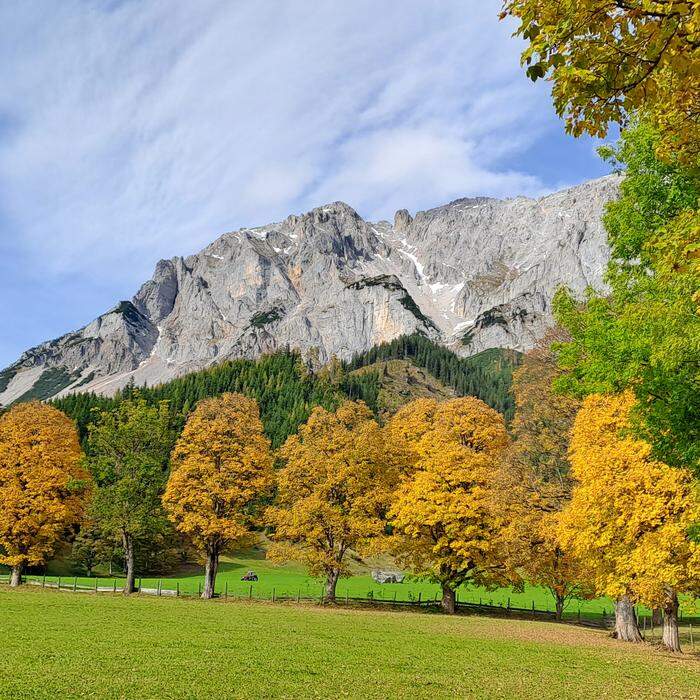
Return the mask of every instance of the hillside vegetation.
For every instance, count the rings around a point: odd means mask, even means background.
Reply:
[[[364,400],[376,414],[391,412],[411,399],[420,397],[447,398],[453,396],[475,395],[508,417],[512,414],[513,404],[509,392],[513,367],[519,363],[519,355],[511,351],[493,350],[465,359],[419,335],[411,335],[379,346],[345,364],[334,362],[316,372],[306,364],[297,352],[289,350],[267,355],[255,360],[242,359],[225,361],[218,365],[153,387],[128,386],[111,398],[88,392],[75,393],[52,401],[54,405],[77,422],[81,438],[85,437],[89,423],[93,421],[95,410],[109,410],[121,401],[138,395],[152,405],[166,400],[179,428],[199,400],[229,392],[238,392],[257,400],[267,435],[276,448],[307,419],[315,405],[333,409],[345,398]],[[389,360],[403,360],[402,364],[384,365]],[[404,368],[407,361],[422,372]]]
[[[448,386],[424,369],[416,366],[407,360],[395,360],[380,361],[353,371],[349,377],[358,379],[367,375],[378,375],[378,389],[376,401],[376,410],[380,416],[390,415],[396,412],[400,407],[417,398],[430,398],[442,400],[456,397],[456,391]]]

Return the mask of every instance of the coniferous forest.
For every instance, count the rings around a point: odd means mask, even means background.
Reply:
[[[377,400],[382,380],[381,371],[353,373],[358,369],[391,359],[404,359],[427,371],[461,396],[474,395],[509,418],[514,410],[510,389],[512,369],[519,363],[519,353],[503,350],[489,350],[470,358],[464,358],[418,334],[402,337],[378,346],[346,363],[333,361],[326,367],[314,371],[294,350],[283,350],[254,360],[244,359],[231,360],[153,387],[137,387],[130,384],[110,398],[87,392],[72,394],[55,400],[51,403],[77,422],[81,440],[85,440],[88,425],[94,420],[96,412],[112,408],[122,401],[139,396],[151,405],[166,401],[177,429],[181,429],[187,417],[201,399],[212,397],[228,392],[238,392],[257,400],[266,434],[276,448],[307,419],[315,405],[333,409],[344,398],[364,401],[373,412],[377,413]]]

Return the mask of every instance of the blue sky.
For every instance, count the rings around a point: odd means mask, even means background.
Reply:
[[[124,298],[130,298],[160,258],[192,253],[227,230],[267,223],[342,198],[367,218],[390,218],[397,208],[426,209],[462,196],[540,194],[607,173],[590,140],[567,137],[551,106],[548,85],[530,83],[519,66],[520,43],[510,37],[514,26],[496,20],[501,0],[318,0],[214,1],[129,0],[116,2],[25,0],[0,4],[0,365],[10,364],[26,348],[79,327]]]

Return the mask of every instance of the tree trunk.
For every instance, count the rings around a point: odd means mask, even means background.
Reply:
[[[656,627],[661,627],[663,623],[663,612],[662,608],[654,608],[652,611],[652,624]]]
[[[215,545],[207,546],[205,565],[205,577],[204,588],[201,595],[202,599],[210,599],[214,597],[217,572],[219,560],[219,548]]]
[[[18,587],[21,583],[21,579],[22,567],[21,565],[17,565],[12,567],[11,572],[10,587]]]
[[[554,593],[555,601],[555,619],[558,621],[562,621],[565,602],[565,596],[559,593]]]
[[[666,588],[666,599],[663,609],[663,628],[662,643],[665,648],[672,652],[681,652],[678,622],[678,607],[679,607],[677,595],[675,589]]]
[[[446,584],[442,584],[442,601],[441,603],[443,611],[448,614],[454,614],[456,610],[456,599],[455,590]]]
[[[628,595],[623,595],[615,602],[615,627],[613,635],[616,639],[628,642],[642,642],[642,637],[637,622],[633,604]]]
[[[336,588],[340,573],[338,569],[333,569],[327,576],[325,588],[325,602],[333,603],[336,599]]]
[[[122,533],[122,540],[124,551],[125,570],[126,576],[123,592],[126,595],[133,593],[135,588],[134,584],[135,582],[134,548],[133,538],[130,534]]]

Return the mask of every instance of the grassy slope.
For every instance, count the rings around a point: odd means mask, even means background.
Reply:
[[[0,625],[3,630],[3,652],[0,658],[0,697],[151,698],[290,697],[531,698],[697,698],[700,681],[697,659],[672,659],[645,647],[624,646],[605,637],[604,633],[550,624],[470,617],[449,618],[430,614],[340,610],[309,606],[208,602],[179,599],[129,599],[108,595],[96,596],[42,591],[11,591],[0,587]]]
[[[378,402],[378,408],[382,414],[393,414],[396,410],[410,401],[419,398],[433,398],[439,400],[449,399],[455,396],[454,390],[444,384],[424,369],[417,367],[407,360],[390,360],[385,362],[377,362],[354,371],[355,376],[378,371],[380,377],[381,385]]]

